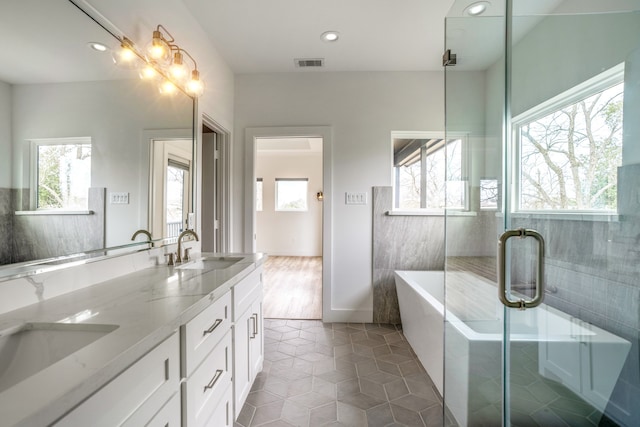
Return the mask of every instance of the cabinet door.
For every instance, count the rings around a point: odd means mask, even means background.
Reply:
[[[74,426],[110,427],[123,425],[128,426],[146,425],[164,405],[177,392],[179,385],[179,343],[178,334],[174,333],[171,337],[167,339],[82,403],[66,416],[56,423],[56,427]]]
[[[182,419],[181,416],[181,406],[180,393],[175,393],[171,400],[165,404],[165,405],[144,427],[180,427]]]
[[[251,366],[249,362],[250,352],[250,339],[253,321],[251,317],[253,313],[252,310],[248,310],[238,317],[234,326],[234,374],[233,378],[234,382],[234,404],[237,411],[241,409],[249,393],[251,386]]]
[[[257,375],[263,369],[264,351],[264,347],[262,305],[262,298],[260,297],[252,304],[251,311],[251,325],[249,339],[249,360],[251,373],[250,374],[250,383],[253,383]]]
[[[207,426],[218,427],[229,427],[233,426],[234,422],[233,417],[233,397],[232,388],[230,384],[222,399],[219,403],[217,407],[211,416],[206,423]]]

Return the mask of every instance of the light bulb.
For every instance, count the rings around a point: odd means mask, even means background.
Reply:
[[[200,97],[204,92],[204,82],[200,79],[198,70],[193,70],[192,73],[191,79],[187,82],[186,89],[188,93],[196,97]]]
[[[158,78],[160,76],[158,72],[155,67],[151,63],[147,63],[144,67],[140,69],[139,75],[141,79],[146,80],[152,80]]]
[[[159,88],[159,92],[164,95],[172,95],[178,92],[178,89],[173,82],[170,81],[165,79],[160,85]]]
[[[183,80],[188,76],[189,70],[188,66],[184,63],[183,56],[180,51],[175,52],[173,61],[169,69],[169,71],[172,77],[178,80]]]
[[[146,52],[148,59],[155,61],[163,65],[168,64],[170,60],[170,56],[171,48],[162,36],[161,32],[156,30],[153,34],[152,40],[147,44],[146,48]]]
[[[120,67],[132,69],[137,67],[138,63],[138,58],[136,54],[133,49],[133,44],[128,39],[124,38],[121,44],[120,49],[115,50],[112,55],[112,58],[115,64]]]

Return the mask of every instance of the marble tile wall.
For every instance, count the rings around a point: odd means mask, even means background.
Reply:
[[[11,195],[12,190],[7,188],[0,188],[0,265],[11,263],[11,253],[13,230],[13,216],[12,193]]]
[[[53,257],[96,249],[103,248],[105,243],[105,222],[106,188],[90,188],[89,193],[89,209],[95,213],[88,215],[26,215],[13,217],[12,250],[12,263]]]
[[[444,270],[444,216],[390,216],[385,214],[392,209],[392,187],[373,187],[373,309],[374,323],[400,324],[400,316],[393,274],[394,270]]]

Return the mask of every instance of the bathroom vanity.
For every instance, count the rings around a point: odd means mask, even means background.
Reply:
[[[262,284],[262,255],[201,254],[191,261],[177,266],[165,265],[161,249],[152,250],[0,283],[0,291],[23,288],[40,301],[29,304],[24,298],[16,298],[18,308],[0,313],[0,410],[3,426],[45,425],[66,426],[90,425],[95,426],[202,426],[206,425],[231,426],[244,403],[253,382],[263,363]],[[59,291],[71,276],[94,284],[73,290]],[[126,273],[112,278],[115,266]]]

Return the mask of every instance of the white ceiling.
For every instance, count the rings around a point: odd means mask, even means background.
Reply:
[[[325,58],[324,71],[398,71],[441,70],[444,41],[444,18],[454,0],[217,0],[183,0],[192,14],[199,22],[235,73],[295,72],[294,58]],[[334,43],[323,42],[319,36],[328,29],[340,32],[340,40]]]
[[[118,41],[98,26],[67,0],[18,0],[14,1],[0,1],[0,40],[4,43],[0,57],[0,81],[16,84],[85,81],[115,79],[137,77],[129,70],[124,70],[114,66],[109,52],[100,53],[88,48],[88,42],[100,42],[110,47],[117,47]]]

